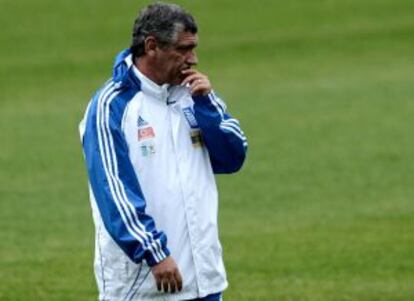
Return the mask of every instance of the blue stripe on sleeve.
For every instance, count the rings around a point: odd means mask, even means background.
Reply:
[[[121,127],[122,118],[127,104],[137,91],[133,89],[124,90],[110,81],[96,96],[93,100],[88,114],[84,139],[84,150],[87,163],[90,183],[100,212],[106,228],[110,234],[117,243],[133,261],[138,262],[145,258],[149,265],[153,265],[167,257],[170,253],[166,247],[166,236],[161,232],[157,232],[152,218],[145,214],[145,201],[134,170],[128,155],[128,148]]]

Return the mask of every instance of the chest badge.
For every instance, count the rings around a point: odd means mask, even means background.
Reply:
[[[148,122],[144,120],[140,115],[138,118],[137,124],[138,126],[138,141],[140,141],[150,139],[155,137],[155,133],[153,127],[150,126]]]
[[[193,110],[192,107],[186,107],[182,109],[184,115],[189,125],[192,129],[198,128],[198,124]]]

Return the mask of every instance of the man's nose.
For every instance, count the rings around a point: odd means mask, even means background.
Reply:
[[[198,64],[198,60],[197,56],[195,52],[191,51],[188,56],[187,59],[187,64],[191,65],[194,66],[192,65],[196,65]]]

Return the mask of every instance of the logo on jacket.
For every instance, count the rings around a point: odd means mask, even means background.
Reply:
[[[140,141],[153,138],[155,137],[154,129],[150,126],[148,122],[144,120],[140,115],[138,118],[137,124],[138,126],[138,141]]]
[[[152,127],[149,126],[144,128],[138,129],[138,141],[144,140],[156,137],[154,131]]]
[[[187,121],[191,128],[198,128],[198,124],[193,110],[192,107],[186,107],[182,109],[182,110]]]
[[[148,122],[144,120],[141,116],[139,116],[137,122],[138,127],[143,127],[148,125]]]
[[[143,157],[147,157],[151,155],[155,154],[155,145],[153,144],[149,144],[147,145],[141,145],[141,153]]]

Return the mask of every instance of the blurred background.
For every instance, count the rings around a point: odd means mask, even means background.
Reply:
[[[243,170],[234,176],[218,176],[220,194],[220,229],[230,286],[223,297],[229,301],[320,300],[414,300],[414,144],[413,140],[414,88],[414,2],[409,0],[345,0],[237,1],[221,0],[197,1],[175,1],[194,14],[200,26],[199,69],[208,74],[215,88],[227,102],[232,114],[239,118],[249,141],[249,156]],[[0,300],[96,300],[97,295],[92,267],[94,240],[94,232],[87,190],[87,181],[77,127],[87,103],[94,92],[110,75],[114,56],[129,45],[131,28],[139,9],[151,1],[107,0],[70,1],[56,0],[0,0]]]

